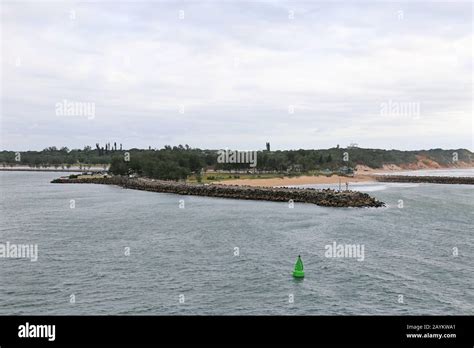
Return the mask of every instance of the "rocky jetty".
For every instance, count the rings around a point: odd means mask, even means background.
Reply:
[[[474,177],[457,177],[435,176],[412,176],[404,175],[406,176],[398,175],[374,175],[375,180],[382,182],[388,182],[411,183],[425,183],[448,184],[474,184]]]
[[[157,192],[212,197],[253,200],[259,200],[283,202],[289,202],[291,199],[293,202],[312,203],[322,206],[335,207],[381,207],[385,204],[377,200],[367,194],[355,191],[338,191],[327,189],[319,190],[313,189],[291,188],[278,188],[222,185],[210,184],[189,184],[140,178],[117,177],[91,178],[78,178],[74,179],[62,178],[53,180],[52,183],[83,183],[116,185],[124,188]]]

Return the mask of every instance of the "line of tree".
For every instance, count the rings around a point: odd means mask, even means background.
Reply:
[[[125,175],[132,174],[165,180],[176,180],[185,179],[192,173],[198,173],[211,161],[212,157],[211,153],[207,153],[197,149],[186,149],[178,147],[173,148],[169,147],[159,150],[133,150],[124,154],[123,156],[114,156],[111,161],[109,171],[116,175]]]
[[[49,167],[99,165],[110,165],[110,172],[122,175],[133,173],[154,178],[176,180],[183,179],[192,174],[198,174],[203,169],[227,170],[238,169],[251,169],[248,163],[225,164],[217,162],[218,155],[216,150],[203,150],[185,145],[172,146],[168,145],[161,149],[138,149],[120,150],[115,143],[113,146],[106,145],[103,150],[97,146],[95,150],[89,146],[79,149],[74,149],[50,147],[40,151],[28,151],[24,152],[0,151],[0,162],[3,166],[18,165],[26,165],[32,167]],[[462,149],[446,150],[438,149],[415,151],[407,151],[355,148],[330,148],[332,149],[310,150],[258,151],[256,170],[263,171],[285,172],[297,169],[303,172],[328,169],[336,170],[344,166],[353,167],[359,164],[374,168],[380,168],[385,164],[393,164],[397,165],[415,163],[421,158],[435,161],[442,165],[451,165],[456,155],[458,161],[471,163],[472,152]]]

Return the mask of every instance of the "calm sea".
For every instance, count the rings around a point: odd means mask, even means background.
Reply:
[[[0,257],[0,314],[105,314],[155,315],[166,314],[282,314],[286,315],[355,314],[474,314],[474,186],[463,185],[359,183],[351,188],[366,191],[388,204],[386,208],[329,208],[297,203],[291,209],[287,203],[264,202],[185,196],[128,190],[113,186],[50,184],[50,180],[63,174],[57,173],[0,172],[0,244],[37,244],[39,260]],[[363,257],[326,257],[326,245],[352,244],[364,249]],[[291,275],[298,254],[303,258],[306,276],[303,280],[294,280]]]

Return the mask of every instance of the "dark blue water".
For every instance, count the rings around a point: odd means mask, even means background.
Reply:
[[[474,314],[474,217],[473,186],[464,185],[404,184],[366,184],[357,186],[389,204],[387,208],[329,208],[297,203],[293,209],[284,203],[192,197],[128,190],[112,186],[49,184],[60,173],[0,172],[0,243],[38,244],[38,260],[11,258],[0,258],[0,314],[284,314]],[[341,244],[364,245],[364,260],[325,257],[325,246],[334,242]],[[291,273],[298,253],[304,261],[306,276],[302,281],[293,280]],[[184,209],[179,209],[180,199],[184,200]]]

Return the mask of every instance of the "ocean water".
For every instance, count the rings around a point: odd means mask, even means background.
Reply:
[[[423,314],[474,315],[474,186],[460,185],[363,183],[350,186],[367,192],[388,204],[386,208],[331,208],[296,203],[292,209],[285,203],[196,197],[128,190],[113,186],[49,184],[59,173],[0,172],[0,243],[38,245],[38,260],[11,258],[0,258],[0,314],[57,315],[100,315],[113,314],[136,315],[206,315],[276,315]],[[355,244],[365,248],[362,262],[352,257],[326,258],[326,245]],[[303,280],[294,280],[291,274],[298,254],[303,258],[306,276]]]

